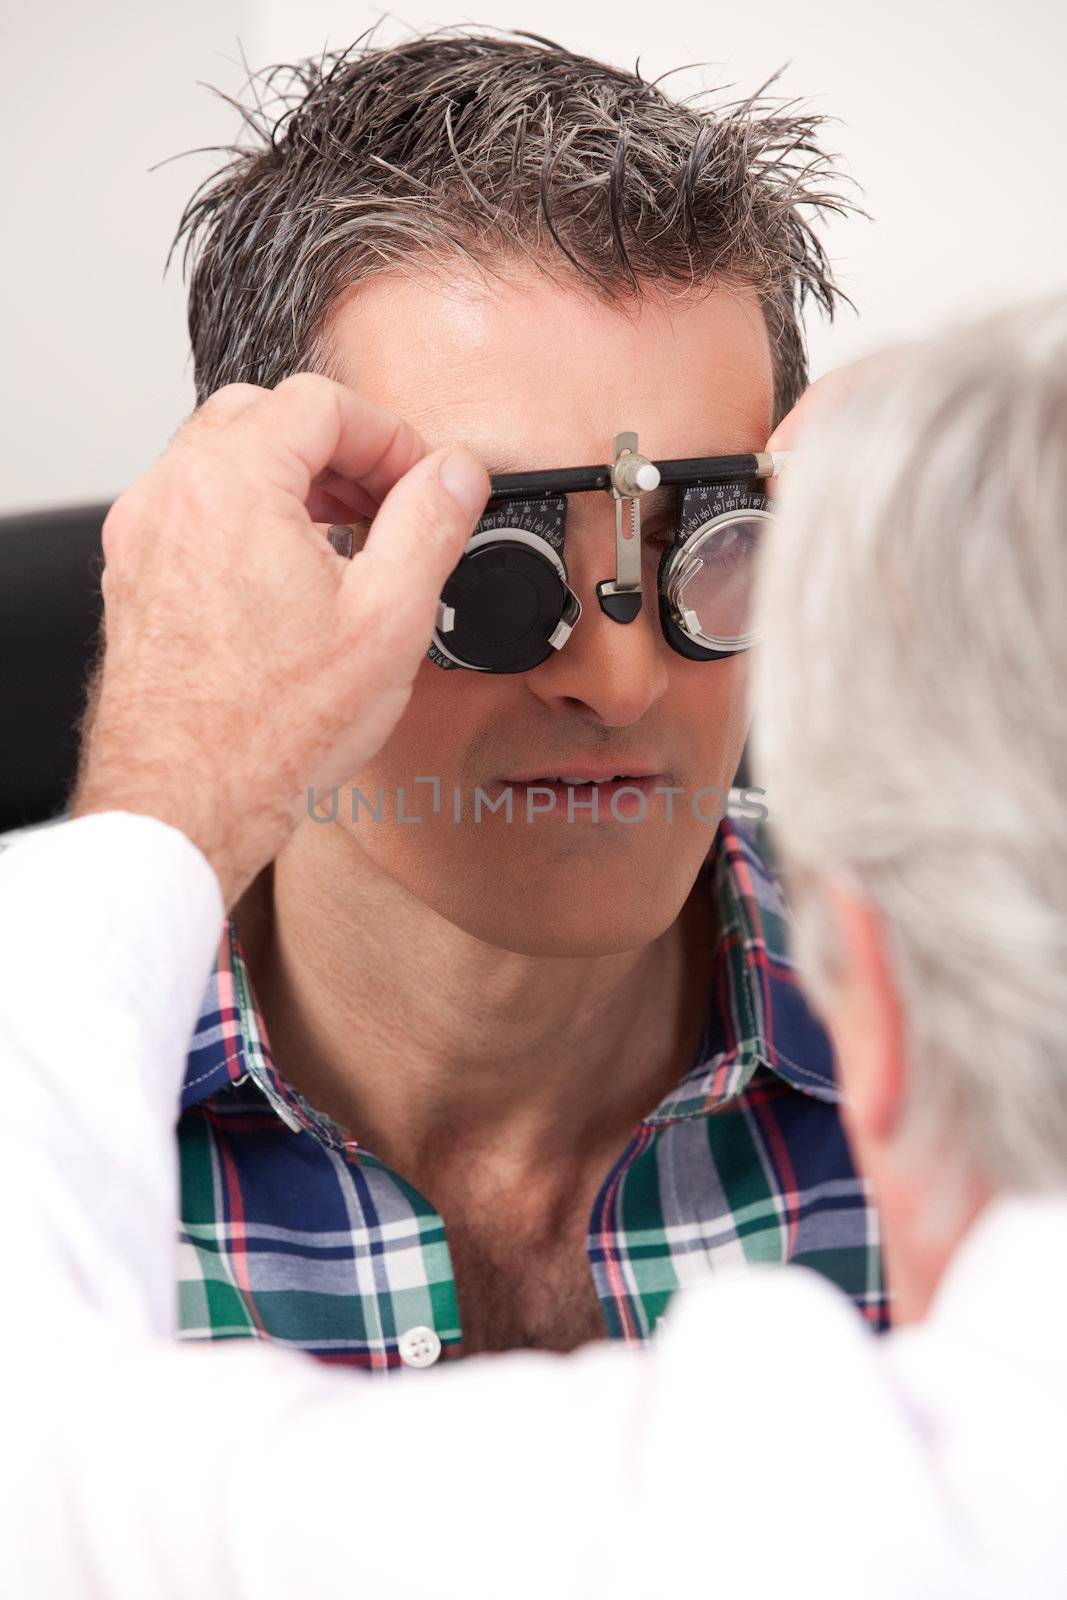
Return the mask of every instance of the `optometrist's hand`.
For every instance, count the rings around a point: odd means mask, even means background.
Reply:
[[[773,432],[765,448],[768,452],[793,451],[801,445],[805,435],[822,416],[844,403],[874,375],[890,368],[905,358],[915,345],[910,343],[892,346],[829,372],[810,384],[795,405]],[[773,478],[769,480],[770,494],[775,494],[779,481]]]
[[[439,594],[489,496],[489,477],[477,458],[461,449],[432,451],[407,423],[323,376],[300,372],[271,390],[237,383],[220,389],[183,425],[162,457],[114,502],[103,528],[104,651],[90,686],[72,817],[115,808],[154,815],[184,831],[213,865],[228,909],[281,846],[306,809],[307,789],[330,789],[375,755],[400,718],[431,637]],[[333,551],[316,519],[352,521],[357,514],[374,518],[363,547],[350,561]]]

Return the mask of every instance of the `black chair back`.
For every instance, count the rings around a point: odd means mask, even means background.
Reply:
[[[88,674],[95,656],[102,608],[100,581],[103,565],[100,530],[109,507],[107,503],[0,517],[0,833],[51,819],[66,809],[77,762],[77,728],[84,708]]]

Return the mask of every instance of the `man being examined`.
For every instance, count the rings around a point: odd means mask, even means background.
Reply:
[[[888,1322],[875,1211],[842,1136],[830,1043],[802,1000],[784,944],[785,909],[757,829],[725,806],[745,742],[747,657],[688,660],[667,645],[656,612],[656,567],[676,515],[669,489],[644,499],[644,608],[623,628],[599,610],[594,586],[614,569],[614,516],[609,495],[572,495],[567,512],[568,578],[584,609],[566,645],[528,672],[445,670],[428,656],[401,721],[375,760],[315,808],[232,913],[189,1057],[181,1122],[180,1322],[187,1339],[260,1336],[375,1371],[517,1346],[565,1351],[593,1338],[647,1339],[676,1289],[711,1267],[741,1260],[807,1263],[845,1291],[876,1330]],[[288,114],[190,203],[179,232],[193,258],[189,320],[199,401],[232,381],[272,387],[292,370],[322,371],[410,421],[432,445],[464,444],[494,472],[605,462],[615,431],[634,430],[650,459],[760,452],[807,384],[801,311],[810,297],[832,313],[839,296],[806,213],[840,206],[826,157],[796,156],[818,121],[753,101],[715,111],[677,103],[637,77],[538,40],[449,31],[388,49],[358,48],[302,66]],[[365,532],[367,504],[334,475],[317,483],[312,520]],[[529,815],[528,789],[571,783],[580,806]],[[610,809],[620,777],[649,795],[639,825]],[[511,787],[515,813],[473,812],[473,794]]]

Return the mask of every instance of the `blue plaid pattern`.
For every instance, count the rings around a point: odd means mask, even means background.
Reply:
[[[787,950],[788,916],[762,840],[739,819],[722,820],[697,884],[718,917],[719,943],[704,1032],[692,1067],[639,1127],[599,1189],[586,1246],[607,1335],[634,1343],[648,1338],[677,1288],[730,1261],[799,1262],[819,1272],[842,1288],[875,1331],[889,1321],[876,1211],[851,1161],[837,1110],[839,1096],[828,1039],[803,1000]],[[398,1340],[412,1326],[432,1327],[450,1356],[463,1355],[463,1336],[445,1226],[428,1201],[286,1082],[275,1067],[232,917],[225,930],[189,1055],[178,1126],[182,1196],[178,1248],[178,1323],[182,1338],[260,1337],[305,1350],[323,1361],[388,1372],[401,1364]]]

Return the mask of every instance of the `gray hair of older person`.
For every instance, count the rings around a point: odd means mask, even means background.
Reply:
[[[892,1137],[928,1187],[933,1232],[957,1228],[973,1177],[1000,1192],[1041,1193],[1067,1186],[1067,296],[1058,295],[960,327],[908,352],[821,420],[783,475],[780,521],[760,572],[756,624],[764,638],[753,667],[754,754],[793,907],[798,965],[817,1006],[824,1009],[843,970],[843,948],[822,887],[833,880],[863,897],[878,912],[905,1018],[906,1105]]]
[[[658,85],[525,32],[446,28],[387,47],[375,47],[367,33],[347,48],[250,77],[256,106],[233,101],[254,141],[226,147],[231,159],[199,187],[185,209],[167,261],[184,238],[183,273],[190,269],[188,314],[198,401],[235,380],[272,387],[294,370],[314,370],[339,379],[329,339],[329,313],[345,292],[375,274],[413,265],[446,274],[460,263],[489,275],[522,257],[557,281],[618,305],[653,291],[668,300],[733,282],[757,290],[766,320],[774,365],[774,422],[789,410],[807,383],[802,311],[810,298],[831,317],[843,300],[811,221],[825,213],[861,212],[842,192],[851,184],[816,143],[824,118],[757,94],[716,108],[708,90],[675,102]]]

